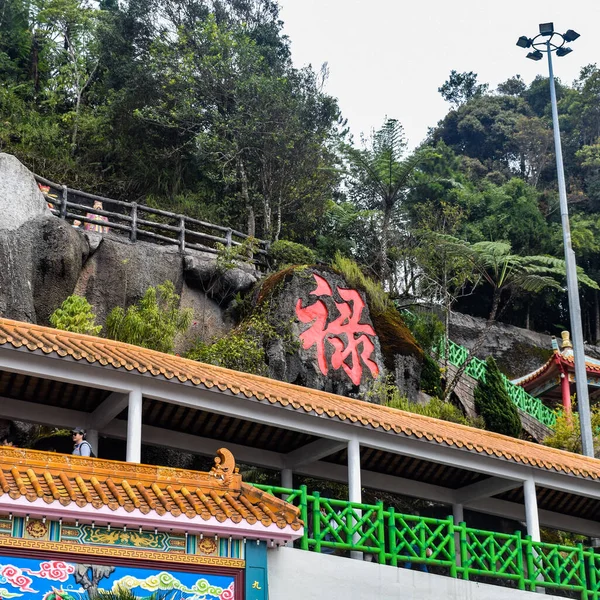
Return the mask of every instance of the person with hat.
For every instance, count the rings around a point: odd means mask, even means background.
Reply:
[[[72,430],[72,434],[74,443],[74,448],[72,454],[75,455],[92,457],[95,456],[92,450],[91,444],[85,439],[86,432],[84,428],[77,427]]]

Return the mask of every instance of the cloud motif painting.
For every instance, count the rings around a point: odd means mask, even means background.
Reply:
[[[123,567],[96,568],[90,565],[84,565],[55,560],[42,560],[17,557],[0,557],[0,600],[6,600],[22,598],[45,600],[86,600],[89,592],[114,592],[120,589],[128,589],[135,593],[136,597],[142,599],[150,597],[155,592],[170,592],[168,600],[234,600],[234,580],[231,576],[159,570],[158,569]]]

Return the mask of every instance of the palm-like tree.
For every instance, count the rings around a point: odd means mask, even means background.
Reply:
[[[382,282],[386,280],[389,268],[388,261],[388,252],[393,211],[402,200],[408,190],[416,184],[415,176],[419,166],[430,154],[430,150],[421,150],[403,159],[406,148],[406,143],[402,126],[396,119],[386,119],[381,129],[374,134],[370,149],[358,149],[348,146],[344,147],[344,153],[348,163],[348,171],[351,194],[367,208],[380,210],[382,215],[380,257],[379,271]]]
[[[468,262],[472,268],[470,278],[472,285],[477,286],[486,282],[492,289],[492,301],[485,328],[479,333],[469,356],[474,356],[485,337],[487,331],[509,305],[514,293],[521,291],[532,293],[538,293],[547,288],[563,289],[561,282],[565,279],[566,271],[564,260],[555,257],[539,255],[531,256],[521,256],[512,253],[511,245],[507,242],[480,242],[472,244],[450,236],[438,236],[450,253]],[[470,361],[470,358],[458,369],[453,378],[446,387],[444,400],[449,399],[451,393]],[[600,289],[597,283],[588,277],[581,268],[577,270],[580,283],[596,290]]]

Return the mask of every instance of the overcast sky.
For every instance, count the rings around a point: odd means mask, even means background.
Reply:
[[[529,83],[537,74],[547,75],[547,62],[526,60],[525,51],[514,44],[520,35],[537,35],[539,22],[554,21],[556,31],[575,30],[582,36],[571,44],[574,51],[568,56],[556,59],[554,65],[556,77],[569,84],[577,77],[582,66],[600,62],[600,0],[546,0],[542,2],[527,0],[311,0],[279,0],[285,33],[291,38],[293,61],[299,67],[310,63],[317,71],[324,62],[328,63],[330,74],[326,90],[336,97],[355,137],[380,126],[386,115],[401,120],[412,148],[426,136],[427,130],[446,114],[449,107],[437,91],[452,70],[477,72],[480,82],[489,83],[491,88],[518,73]]]

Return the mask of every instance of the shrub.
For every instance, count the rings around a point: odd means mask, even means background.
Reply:
[[[424,355],[424,358],[420,381],[420,389],[431,396],[441,397],[443,392],[442,387],[441,373],[438,365],[434,359],[427,355]]]
[[[359,265],[354,261],[341,255],[338,251],[332,263],[332,268],[344,277],[349,286],[362,290],[367,296],[370,311],[375,315],[379,315],[385,313],[390,307],[390,302],[387,294],[379,283],[368,277],[363,273]]]
[[[287,352],[291,352],[297,349],[299,342],[283,327],[276,328],[269,323],[263,311],[259,311],[251,315],[236,328],[220,339],[212,344],[207,344],[199,340],[187,354],[187,358],[239,371],[261,375],[267,375],[268,369],[264,347],[269,341],[281,339]]]
[[[278,240],[271,245],[268,253],[268,257],[274,268],[281,269],[291,265],[301,265],[314,264],[316,260],[316,255],[311,249],[301,244],[285,240]]]
[[[433,313],[427,312],[403,310],[401,313],[404,321],[423,350],[428,351],[438,346],[440,341],[444,335],[444,325],[437,315]]]
[[[379,403],[389,407],[442,420],[478,428],[483,429],[484,425],[483,419],[479,417],[473,418],[466,417],[459,408],[449,402],[445,402],[436,397],[432,397],[430,401],[426,404],[413,403],[405,397],[401,395],[399,390],[394,384],[392,378],[388,378],[383,380],[379,380],[371,390],[365,394],[364,399],[370,401]]]
[[[226,246],[220,243],[216,243],[217,253],[217,269],[222,272],[230,270],[238,266],[238,262],[246,262],[253,257],[257,250],[259,243],[257,239],[253,237],[248,237],[239,245]]]
[[[558,411],[554,432],[543,440],[542,444],[552,447],[580,454],[582,453],[581,435],[579,415],[577,412],[573,412],[570,418],[562,411]],[[596,458],[600,452],[600,406],[595,406],[591,408],[591,421],[595,453]]]
[[[192,309],[178,309],[179,298],[171,281],[166,281],[164,284],[148,288],[140,301],[135,305],[129,307],[126,311],[119,307],[114,308],[108,316],[106,324],[107,337],[124,342],[167,353],[173,353],[175,335],[189,328],[192,318]]]
[[[53,312],[49,319],[52,326],[58,329],[72,332],[93,335],[98,335],[102,329],[102,325],[95,325],[96,316],[93,311],[91,306],[85,297],[75,295],[71,295]]]
[[[509,397],[500,372],[494,359],[490,356],[486,361],[486,368],[485,380],[480,380],[474,390],[475,408],[482,417],[488,430],[514,437],[519,437],[521,430],[521,423],[517,408]]]

